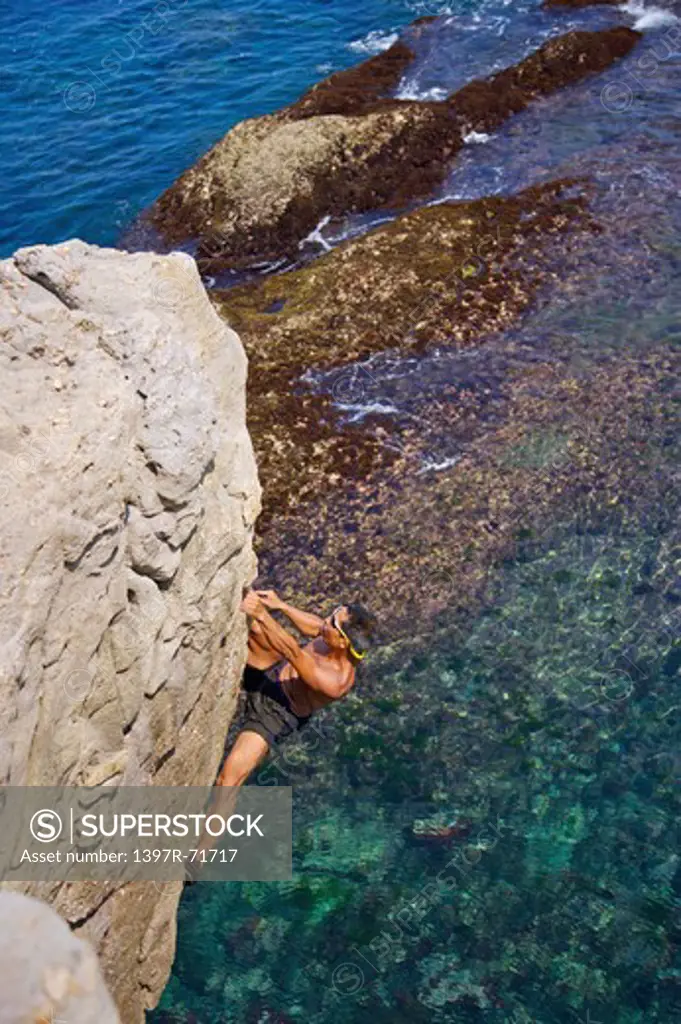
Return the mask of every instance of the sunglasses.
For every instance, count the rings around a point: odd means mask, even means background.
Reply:
[[[330,615],[330,623],[347,643],[351,654],[356,660],[361,661],[366,657],[366,652],[362,653],[357,652],[352,643],[349,637],[338,623],[336,619],[337,612],[341,610],[342,606],[340,606]]]

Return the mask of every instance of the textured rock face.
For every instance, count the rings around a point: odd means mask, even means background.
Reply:
[[[0,935],[0,1020],[5,1024],[24,1024],[28,1021],[42,1023],[63,1021],[71,1024],[118,1024],[119,1017],[104,983],[96,957],[90,945],[75,936],[57,914],[43,903],[17,893],[0,893],[0,917],[2,924]]]
[[[76,243],[25,249],[0,265],[0,329],[3,335],[0,440],[1,573],[0,780],[7,784],[212,784],[235,703],[245,649],[245,622],[238,609],[242,588],[256,573],[251,541],[259,503],[259,484],[245,420],[246,359],[238,337],[221,322],[207,299],[191,257],[124,254]],[[178,891],[160,892],[151,884],[112,884],[33,886],[30,891],[51,901],[66,920],[92,937],[125,1024],[142,1020],[144,1006],[155,1004],[172,964]]]
[[[189,238],[199,239],[199,254],[207,272],[256,263],[256,259],[296,258],[299,243],[324,217],[387,207],[397,209],[438,187],[469,132],[490,132],[537,99],[604,69],[631,51],[641,35],[627,28],[619,27],[597,32],[575,31],[549,41],[519,64],[483,80],[474,81],[441,102],[405,101],[386,96],[414,55],[403,41],[363,64],[322,81],[292,105],[272,115],[240,122],[158,199],[148,218],[170,243]],[[420,23],[408,30],[407,41],[424,28]]]

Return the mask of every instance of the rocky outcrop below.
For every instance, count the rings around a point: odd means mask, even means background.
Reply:
[[[243,586],[254,578],[253,529],[259,506],[259,484],[245,417],[246,359],[238,337],[220,320],[206,297],[194,261],[188,256],[129,255],[76,242],[27,248],[0,264],[0,321],[3,339],[3,408],[0,435],[1,532],[0,537],[2,674],[0,678],[0,778],[3,784],[28,785],[210,785],[215,778],[245,656],[245,622],[238,610]],[[162,892],[151,883],[32,885],[29,891],[48,900],[73,928],[93,940],[124,1022],[136,1024],[161,993],[173,959],[178,890]]]
[[[147,218],[169,243],[190,238],[197,241],[200,260],[207,273],[247,266],[257,261],[296,257],[300,242],[324,217],[385,208],[398,209],[430,193],[440,184],[469,132],[489,132],[539,98],[604,69],[630,52],[641,36],[626,27],[596,32],[575,31],[549,41],[519,64],[483,80],[473,81],[441,102],[398,100],[387,95],[413,57],[408,35],[383,54],[320,83],[292,105],[276,113],[239,123],[158,199]],[[424,31],[421,24],[410,32]]]
[[[599,231],[587,209],[588,185],[574,181],[559,181],[528,189],[514,197],[494,197],[468,202],[444,203],[415,210],[357,239],[349,241],[302,269],[213,293],[219,310],[245,341],[251,363],[249,420],[266,497],[261,533],[273,512],[278,516],[328,489],[329,481],[362,479],[373,469],[393,462],[396,454],[374,431],[341,431],[331,401],[353,400],[363,388],[344,368],[354,360],[363,360],[386,351],[419,354],[440,343],[465,350],[486,336],[510,327],[552,277],[551,245],[571,231]],[[314,393],[296,386],[302,367],[338,368],[330,395]]]
[[[96,957],[90,945],[75,935],[54,911],[41,902],[17,893],[2,892],[0,896],[0,916],[2,923],[0,934],[0,1020],[5,1024],[25,1024],[30,1021],[36,1024],[56,1024],[61,1020],[69,1024],[119,1024],[120,1019],[104,983]]]

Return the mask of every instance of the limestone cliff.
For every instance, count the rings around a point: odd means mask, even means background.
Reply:
[[[255,575],[252,532],[259,507],[259,484],[245,417],[246,359],[238,337],[216,315],[204,291],[193,260],[185,255],[125,254],[75,242],[27,248],[0,264],[2,391],[0,427],[0,648],[0,781],[4,784],[210,784],[214,779],[235,702],[245,651],[245,622],[238,610],[242,589]],[[75,929],[89,935],[99,953],[105,975],[125,1024],[136,1024],[157,1000],[173,961],[178,887],[163,892],[149,884],[111,884],[32,886],[30,892],[48,900]]]
[[[90,945],[74,935],[56,913],[43,903],[17,893],[0,893],[0,993],[0,1020],[5,1024],[25,1024],[29,1021],[39,1024],[57,1024],[60,1020],[67,1024],[119,1024],[119,1018],[103,981],[97,960]]]

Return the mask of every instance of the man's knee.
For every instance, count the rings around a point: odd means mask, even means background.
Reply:
[[[216,784],[222,787],[233,788],[242,786],[250,773],[243,772],[239,772],[226,765],[225,766],[218,777]]]
[[[234,747],[226,760],[218,778],[218,784],[224,786],[242,786],[252,772],[268,753],[269,745],[259,734],[249,733],[245,730],[237,738]]]

